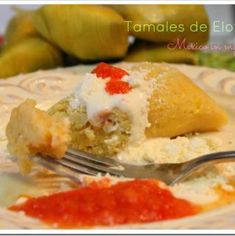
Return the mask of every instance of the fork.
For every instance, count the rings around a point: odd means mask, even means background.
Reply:
[[[169,185],[173,185],[180,182],[184,180],[191,175],[197,170],[201,168],[212,164],[224,162],[230,162],[235,161],[235,150],[233,151],[216,152],[214,153],[203,155],[189,161],[181,163],[163,164],[147,164],[143,166],[126,164],[110,158],[97,156],[92,154],[87,153],[75,150],[69,149],[65,154],[62,159],[58,159],[52,158],[48,156],[42,156],[38,155],[33,157],[33,161],[59,174],[70,178],[78,182],[80,174],[92,175],[92,176],[109,174],[113,176],[132,178],[146,178],[157,179],[162,181]]]

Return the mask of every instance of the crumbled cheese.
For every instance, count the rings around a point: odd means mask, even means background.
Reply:
[[[119,138],[117,135],[114,135],[109,139],[104,140],[105,143],[109,145],[112,144],[114,144],[118,142]]]
[[[230,177],[234,177],[235,175],[235,163],[233,162],[228,163],[230,164],[226,163],[222,163],[217,165],[217,169],[222,172],[223,172],[223,174],[229,178]]]
[[[15,205],[19,205],[24,203],[29,199],[26,197],[20,196],[22,197],[19,197],[15,203]]]
[[[192,202],[200,204],[204,204],[216,201],[219,197],[218,193],[216,191],[215,187],[219,186],[223,189],[227,191],[234,191],[234,187],[230,185],[226,182],[228,181],[226,177],[222,175],[214,169],[209,170],[205,173],[204,171],[200,176],[192,177],[188,180],[183,182],[184,183],[177,184],[171,188],[172,191],[175,196],[181,198],[192,201]]]
[[[210,153],[218,150],[220,143],[218,139],[190,136],[192,137],[178,137],[174,139],[166,138],[159,138],[147,139],[139,145],[130,145],[123,151],[116,156],[121,161],[131,163],[139,164],[143,164],[151,162],[160,163],[173,163],[184,162],[204,154]]]

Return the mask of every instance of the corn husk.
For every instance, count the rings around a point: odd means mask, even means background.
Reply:
[[[110,6],[123,16],[126,21],[131,21],[130,34],[134,35],[137,38],[151,41],[156,42],[170,42],[175,41],[179,38],[186,38],[188,42],[196,42],[200,44],[207,43],[209,36],[209,21],[207,13],[204,6],[198,5],[112,5]],[[199,25],[202,23],[207,24],[208,28],[207,32],[200,32],[192,33],[188,27],[197,21]],[[175,25],[184,24],[185,32],[180,32],[178,27],[177,32],[166,32],[167,24],[177,24]],[[165,28],[164,28],[163,32],[154,32],[153,27],[160,24],[163,24]],[[132,26],[136,24],[147,25],[152,27],[146,27],[139,32],[139,28],[135,28]],[[128,23],[126,23],[127,28]]]
[[[23,73],[32,72],[41,69],[48,69],[57,67],[62,65],[62,57],[60,51],[55,47],[46,41],[40,38],[34,37],[30,38],[25,38],[9,47],[6,48],[0,55],[0,79],[5,78]]]
[[[82,60],[93,60],[117,58],[121,58],[125,55],[128,45],[128,36],[123,18],[113,10],[108,7],[92,5],[46,5],[41,8],[35,13],[34,18],[35,25],[41,35],[62,49],[69,54],[73,55]]]
[[[132,62],[142,62],[146,61],[151,62],[162,62],[175,63],[196,64],[197,60],[197,54],[192,51],[184,49],[170,49],[165,45],[147,42],[137,42],[131,47],[127,55],[124,59],[125,61]]]
[[[24,38],[38,35],[38,33],[35,27],[34,27],[32,19],[33,11],[27,11],[19,9],[15,9],[16,13],[16,14],[9,22],[6,29],[5,36],[6,44],[10,44],[15,43]]]

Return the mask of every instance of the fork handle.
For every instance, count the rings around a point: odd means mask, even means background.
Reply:
[[[181,175],[176,179],[175,180],[173,184],[174,184],[177,182],[181,181],[186,178],[190,175],[196,170],[203,167],[213,163],[213,164],[227,162],[235,162],[235,151],[225,151],[223,152],[218,152],[205,155],[184,163],[181,166],[181,171],[182,175]]]

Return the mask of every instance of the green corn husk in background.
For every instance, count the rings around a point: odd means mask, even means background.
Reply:
[[[34,19],[35,26],[41,34],[45,38],[62,49],[67,53],[73,55],[82,60],[87,60],[89,61],[124,57],[128,46],[128,35],[123,18],[117,13],[109,7],[93,5],[46,5],[35,12]]]
[[[233,53],[229,52],[220,52],[206,51],[202,51],[197,53],[198,57],[198,60],[197,64],[201,66],[205,66],[215,68],[221,68],[233,71],[235,71],[235,57]]]
[[[175,41],[179,38],[186,38],[188,42],[196,42],[200,44],[203,44],[207,42],[209,37],[209,21],[207,13],[204,6],[198,5],[110,5],[110,7],[116,10],[120,14],[121,14],[126,21],[132,21],[130,29],[130,33],[137,38],[146,40],[154,42],[170,42]],[[166,23],[179,25],[180,24],[184,24],[185,32],[179,32],[179,29],[175,32],[166,32],[166,28],[163,32],[154,32],[153,27],[160,24],[168,24]],[[203,23],[208,26],[208,32],[201,32],[193,33],[189,30],[189,26],[195,23],[197,20],[199,24]],[[143,24],[152,25],[151,28],[145,27],[145,33],[143,29],[141,32],[135,32],[139,30],[133,28],[133,24],[141,24],[143,27]],[[127,22],[126,25],[127,28]]]
[[[33,17],[33,11],[29,11],[23,10],[16,8],[15,10],[16,14],[9,22],[6,29],[5,36],[6,44],[10,44],[15,43],[24,38],[29,37],[37,36],[38,34],[37,30],[36,29],[33,24],[32,15]]]
[[[130,49],[127,55],[124,59],[125,61],[132,62],[148,61],[151,62],[159,62],[178,63],[195,64],[197,60],[197,58],[196,54],[192,51],[191,51],[184,49],[177,49],[171,50],[167,48],[167,45],[162,45],[154,43],[139,41],[134,43]]]
[[[46,41],[40,38],[33,37],[31,38],[25,38],[9,47],[6,48],[0,55],[0,79],[5,78],[19,74],[24,73],[32,72],[41,69],[48,69],[57,67],[62,65],[62,57],[60,51],[56,48]]]

